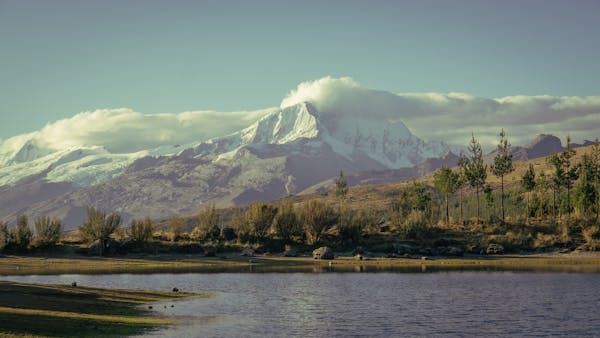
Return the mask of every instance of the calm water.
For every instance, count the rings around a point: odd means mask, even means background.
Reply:
[[[50,283],[69,283],[76,280],[80,285],[168,290],[175,286],[184,291],[213,291],[216,297],[208,299],[195,299],[166,303],[154,306],[166,315],[183,317],[184,324],[149,334],[154,336],[205,337],[248,337],[295,336],[310,337],[355,336],[404,337],[408,336],[483,337],[545,337],[549,336],[600,337],[600,274],[509,272],[467,272],[389,273],[223,273],[207,274],[103,275],[90,276],[80,275],[5,277],[0,279],[27,282]]]

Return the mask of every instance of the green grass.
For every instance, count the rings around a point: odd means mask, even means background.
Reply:
[[[73,337],[125,336],[139,334],[163,325],[175,324],[174,320],[152,316],[149,310],[145,309],[142,304],[168,300],[176,298],[194,296],[205,296],[209,294],[176,293],[170,292],[110,289],[56,285],[42,285],[5,282],[0,282],[0,336],[30,336]]]

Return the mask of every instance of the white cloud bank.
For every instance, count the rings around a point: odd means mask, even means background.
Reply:
[[[499,130],[504,127],[512,144],[524,144],[531,140],[539,133],[553,134],[563,138],[569,133],[574,141],[592,140],[600,136],[600,96],[561,96],[512,96],[494,99],[482,98],[463,93],[423,93],[397,94],[365,88],[347,77],[341,78],[326,77],[318,80],[302,83],[281,102],[281,108],[303,101],[311,102],[322,114],[365,114],[404,122],[413,133],[427,140],[440,140],[459,145],[467,145],[472,132],[488,149],[497,143]]]
[[[392,121],[401,120],[416,135],[427,140],[441,140],[458,145],[466,145],[472,132],[489,149],[497,143],[497,133],[504,127],[512,144],[524,144],[540,133],[554,134],[564,139],[569,132],[575,142],[600,137],[600,96],[574,97],[530,96],[513,96],[495,99],[481,98],[462,93],[432,93],[398,94],[365,88],[348,77],[338,78],[326,77],[318,80],[302,83],[281,102],[281,107],[287,107],[303,101],[311,102],[321,114],[326,114],[332,117],[339,114],[367,115]],[[9,138],[0,143],[0,155],[18,151],[30,139],[38,146],[52,150],[83,146],[102,146],[114,153],[128,153],[155,148],[159,146],[199,142],[240,130],[276,108],[250,112],[228,112],[198,111],[175,114],[143,114],[126,108],[116,109],[105,109],[81,113],[69,118],[50,123],[38,131]]]
[[[16,136],[5,140],[0,146],[0,151],[18,151],[29,140],[34,141],[36,145],[53,150],[67,149],[72,147],[89,146],[103,146],[109,151],[115,153],[130,153],[166,145],[184,144],[204,141],[211,138],[229,134],[245,127],[276,108],[247,112],[227,112],[199,111],[185,112],[177,114],[158,114],[152,115],[139,113],[127,108],[105,109],[80,113],[70,118],[64,119],[48,124],[38,131],[28,134]]]

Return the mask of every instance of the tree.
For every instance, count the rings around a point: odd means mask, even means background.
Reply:
[[[567,136],[567,147],[565,151],[560,156],[565,173],[565,179],[564,184],[567,189],[567,210],[568,216],[570,219],[571,209],[571,191],[573,187],[573,183],[578,177],[578,166],[572,166],[571,161],[572,157],[575,156],[575,150],[571,148],[571,141],[570,136]]]
[[[465,176],[471,187],[476,188],[477,210],[477,217],[478,223],[480,218],[480,202],[479,195],[480,189],[482,189],[485,183],[487,176],[487,165],[484,165],[483,160],[482,148],[478,141],[472,136],[469,146],[470,157],[467,158],[467,162],[465,165]]]
[[[401,192],[397,202],[394,203],[394,211],[398,212],[402,218],[406,218],[412,211],[419,211],[425,215],[430,213],[431,209],[431,197],[425,186],[419,183],[413,182],[412,186],[406,188]]]
[[[253,238],[260,241],[265,239],[273,223],[274,218],[277,213],[277,208],[272,205],[261,202],[256,202],[251,204],[245,214],[245,221],[250,231]]]
[[[175,216],[170,219],[169,223],[170,227],[170,232],[171,242],[175,242],[179,240],[183,234],[185,229],[185,221],[182,217],[178,216]]]
[[[504,176],[515,170],[512,161],[512,155],[510,152],[510,144],[507,139],[503,128],[500,133],[500,141],[498,145],[497,152],[496,156],[494,158],[494,162],[491,167],[491,170],[493,174],[501,179],[501,205],[502,223],[506,222],[505,221],[505,215],[504,202],[505,198],[504,189]]]
[[[580,212],[585,215],[593,212],[596,206],[598,192],[593,184],[595,172],[594,165],[589,155],[583,155],[580,165],[580,179],[575,191],[575,203]]]
[[[215,240],[219,238],[220,234],[220,228],[221,218],[216,209],[214,204],[209,207],[202,210],[199,215],[199,223],[194,232],[200,233],[204,239],[210,239]]]
[[[141,244],[150,242],[152,240],[154,229],[154,225],[152,221],[148,216],[143,220],[132,219],[129,234],[133,242]]]
[[[5,249],[9,242],[9,232],[6,223],[0,221],[0,252],[1,252]]]
[[[309,200],[303,203],[300,214],[300,218],[304,226],[307,238],[308,244],[314,244],[320,241],[323,234],[334,226],[337,222],[337,216],[334,209],[323,203],[316,200]]]
[[[592,165],[593,182],[595,189],[596,193],[596,208],[595,206],[596,214],[596,221],[600,223],[600,143],[597,137],[595,142],[591,149],[590,158]]]
[[[293,205],[290,201],[286,199],[279,204],[277,208],[277,213],[274,218],[273,225],[278,236],[285,242],[289,242],[293,237],[299,233],[299,227],[300,225],[298,217],[294,210]]]
[[[460,179],[458,174],[454,172],[449,168],[443,165],[434,175],[434,184],[437,190],[442,193],[445,197],[445,204],[446,224],[449,225],[449,205],[448,196],[456,191],[458,187],[458,183]]]
[[[521,178],[521,186],[527,193],[527,210],[526,217],[528,221],[530,214],[530,195],[536,185],[536,177],[534,168],[533,164],[530,163],[528,170],[527,170]]]
[[[87,207],[87,221],[80,226],[79,231],[81,236],[84,241],[91,242],[96,240],[100,241],[100,255],[102,255],[106,246],[106,242],[119,226],[121,222],[121,218],[119,214],[113,212],[109,215],[105,212],[99,209],[92,207]]]
[[[547,202],[546,195],[549,188],[549,184],[548,179],[544,171],[540,171],[535,183],[535,188],[540,198],[540,204],[541,209],[539,213],[538,212],[539,216],[548,215],[549,213],[547,209],[546,210]]]
[[[458,160],[458,175],[457,188],[459,192],[460,217],[460,221],[462,225],[464,221],[463,208],[463,188],[467,181],[465,173],[468,160],[466,156],[462,153],[461,153]]]
[[[340,221],[339,227],[342,228],[343,226],[344,210],[343,210],[348,191],[348,186],[342,170],[340,170],[339,177],[335,180],[336,188],[336,196],[339,202],[339,208],[338,212],[339,216],[339,223]]]
[[[556,211],[557,207],[556,199],[557,195],[560,196],[561,189],[566,179],[566,175],[563,166],[563,162],[559,154],[553,154],[547,158],[547,162],[551,164],[554,168],[554,172],[550,186],[551,186],[553,194],[553,217],[558,216]]]
[[[60,219],[56,218],[51,218],[47,216],[41,216],[43,217],[38,217],[34,220],[35,238],[36,245],[43,247],[54,245],[60,241],[60,237],[62,233],[62,223]]]
[[[31,241],[33,234],[29,226],[28,221],[28,217],[25,215],[19,215],[17,219],[17,223],[15,227],[11,229],[10,236],[10,244],[18,250],[23,250],[27,249]]]

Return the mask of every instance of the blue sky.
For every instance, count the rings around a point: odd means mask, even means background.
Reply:
[[[0,0],[0,139],[38,129],[47,123],[85,111],[103,108],[127,107],[145,113],[170,113],[208,109],[223,111],[252,110],[275,106],[301,82],[328,76],[349,76],[364,86],[394,92],[463,92],[490,98],[517,95],[583,96],[600,94],[600,19],[600,1],[287,1],[58,1]]]

